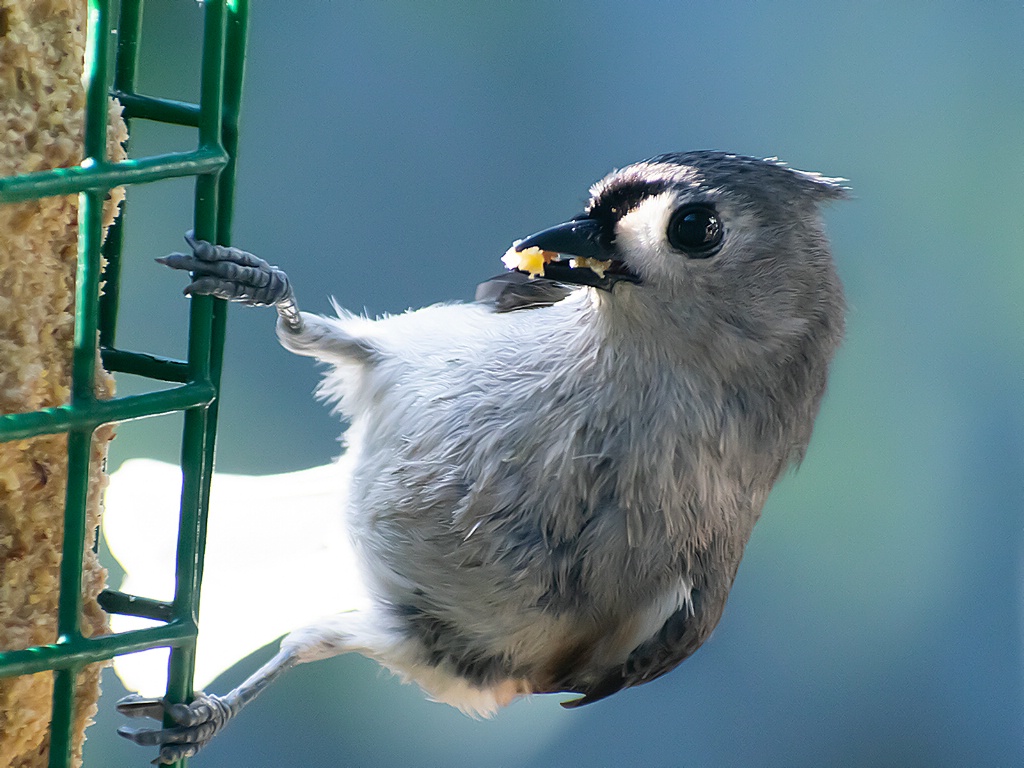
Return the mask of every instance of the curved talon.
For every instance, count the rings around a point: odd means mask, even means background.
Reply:
[[[184,238],[196,257],[205,261],[217,261],[229,258],[236,258],[242,254],[252,260],[262,262],[259,258],[233,247],[217,245],[204,240],[195,239],[194,230],[190,230],[185,233]],[[250,265],[257,266],[255,263]]]
[[[194,744],[200,741],[199,734],[192,732],[198,729],[190,728],[174,727],[161,729],[151,728],[140,728],[134,729],[122,725],[116,730],[119,735],[141,746],[161,746],[167,744]]]
[[[205,261],[189,255],[178,253],[172,253],[167,256],[156,259],[157,262],[172,268],[221,279],[232,282],[243,283],[258,288],[265,288],[273,283],[276,275],[273,268],[266,264],[262,267],[247,266],[231,261],[221,261],[213,262]]]
[[[183,759],[193,757],[198,753],[200,748],[193,745],[163,745],[160,750],[158,757],[150,763],[154,765],[171,765]]]
[[[148,717],[154,719],[161,719],[165,710],[165,705],[162,699],[156,698],[144,697],[138,694],[130,694],[118,700],[115,706],[119,713],[128,717],[139,718]]]
[[[221,725],[231,718],[234,713],[230,705],[222,697],[198,693],[192,703],[186,705],[181,703],[171,705],[167,708],[167,712],[175,722],[182,726],[190,727],[211,724]]]
[[[232,262],[242,266],[273,270],[277,268],[255,255],[235,247],[216,245],[204,240],[196,240],[189,231],[184,238],[192,250],[195,258],[207,263]]]
[[[177,725],[165,728],[131,728],[124,726],[117,729],[118,734],[141,746],[160,746],[160,754],[153,764],[172,763],[185,757],[192,757],[213,738],[234,715],[235,711],[227,699],[216,696],[198,693],[191,704],[170,704],[162,699],[147,698],[133,694],[122,699],[117,705],[118,711],[130,717],[149,717],[160,721],[167,714]]]
[[[229,282],[215,277],[204,276],[195,278],[184,290],[185,295],[208,295],[227,300],[237,301],[252,306],[260,306],[273,305],[273,301],[261,301],[256,290],[244,283]]]
[[[146,716],[159,720],[168,717],[176,724],[168,728],[134,729],[123,726],[117,730],[121,736],[141,745],[148,746],[160,745],[159,757],[152,763],[157,764],[171,763],[196,754],[249,702],[257,696],[275,679],[298,662],[294,649],[282,649],[268,662],[232,691],[221,697],[198,692],[190,704],[170,703],[163,699],[148,698],[134,694],[125,697],[117,703],[118,710],[124,714],[137,717]]]
[[[190,231],[185,238],[192,250],[193,254],[173,253],[155,260],[165,266],[192,273],[192,281],[184,291],[186,295],[209,295],[254,306],[276,306],[288,321],[296,314],[294,296],[286,273],[257,256],[233,247],[221,246],[197,239]]]

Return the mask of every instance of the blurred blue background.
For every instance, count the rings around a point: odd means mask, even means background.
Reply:
[[[1020,3],[620,2],[253,3],[233,241],[288,269],[305,310],[328,312],[330,294],[349,308],[375,314],[472,296],[476,283],[502,270],[498,259],[511,241],[579,211],[589,185],[612,169],[660,152],[706,148],[782,158],[796,167],[849,178],[856,197],[827,210],[827,221],[850,302],[849,329],[806,462],[777,487],[754,533],[722,623],[704,648],[669,676],[579,711],[563,711],[552,696],[518,703],[492,721],[478,722],[431,702],[355,655],[307,665],[277,683],[193,761],[195,766],[902,766],[1004,766],[1024,764],[1024,682],[1021,603],[1024,488],[1024,266],[1021,207],[1024,178],[1024,8]],[[217,468],[228,472],[277,472],[324,463],[336,454],[340,425],[310,394],[319,377],[314,365],[277,347],[273,312],[231,308]],[[190,181],[174,181],[130,189],[120,345],[171,354],[185,350],[183,281],[150,259],[180,248],[191,214]],[[201,6],[164,0],[146,7],[141,86],[146,93],[196,99]],[[120,682],[107,670],[98,723],[89,730],[86,766],[142,766],[154,755],[115,737]],[[125,424],[113,446],[112,465],[137,454],[176,460],[180,418]],[[193,134],[136,124],[135,156],[194,145]],[[209,687],[225,692],[270,655],[265,648]]]

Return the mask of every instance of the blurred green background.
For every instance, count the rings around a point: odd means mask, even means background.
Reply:
[[[1024,264],[1021,208],[1024,186],[1024,8],[1020,3],[622,2],[253,3],[234,241],[287,269],[305,310],[329,312],[329,298],[372,315],[472,296],[476,283],[502,270],[498,259],[511,241],[577,213],[590,184],[612,169],[657,153],[705,147],[781,158],[799,168],[848,177],[856,196],[826,213],[850,303],[849,329],[806,462],[777,487],[755,531],[723,621],[706,646],[669,676],[579,711],[563,711],[552,696],[518,703],[492,721],[477,722],[425,699],[356,655],[306,665],[276,684],[193,761],[195,766],[902,766],[1004,766],[1024,764],[1024,682],[1021,603],[1024,485]],[[273,336],[274,312],[231,308],[217,467],[227,472],[275,473],[325,462],[338,452],[339,423],[310,394],[319,377],[311,361],[284,353]],[[180,248],[190,220],[190,182],[172,181],[130,190],[120,345],[177,355],[185,350],[183,280],[150,259]],[[141,89],[155,94],[195,100],[201,8],[190,0],[161,0],[146,7]],[[120,683],[108,670],[99,717],[86,746],[86,766],[143,766],[154,755],[115,736]],[[113,447],[112,465],[136,455],[176,460],[180,417],[124,425]],[[134,155],[190,146],[191,133],[136,124]],[[223,693],[270,655],[265,648],[209,687]]]

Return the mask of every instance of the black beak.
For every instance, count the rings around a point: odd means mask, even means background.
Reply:
[[[600,242],[601,233],[599,224],[595,219],[580,217],[538,232],[519,242],[515,247],[520,252],[530,247],[534,247],[571,256],[591,258],[607,258],[602,255],[605,251]]]
[[[587,266],[572,266],[572,262],[554,261],[544,264],[544,278],[564,283],[589,286],[611,291],[613,284],[622,281],[639,283],[641,279],[621,261],[615,259],[615,252],[602,242],[602,231],[599,221],[586,216],[581,216],[526,237],[514,246],[517,252],[533,247],[571,257],[610,262],[601,274]]]

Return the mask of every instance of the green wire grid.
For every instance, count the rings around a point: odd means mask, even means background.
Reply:
[[[205,296],[191,300],[187,360],[175,360],[114,347],[125,209],[102,244],[102,207],[110,188],[185,176],[195,176],[194,230],[198,238],[221,244],[230,242],[239,107],[246,45],[248,0],[208,0],[205,4],[199,105],[142,95],[135,91],[143,0],[124,0],[120,3],[112,89],[110,84],[110,0],[89,0],[85,71],[87,99],[83,162],[77,166],[0,179],[0,203],[79,193],[79,225],[71,404],[34,412],[0,415],[0,442],[62,432],[68,433],[68,471],[58,613],[58,636],[55,643],[0,653],[0,677],[55,671],[49,759],[50,768],[70,766],[76,674],[86,665],[143,649],[171,646],[167,699],[175,703],[191,699],[198,612],[226,315],[225,302]],[[183,478],[173,601],[163,602],[107,590],[99,598],[106,611],[160,620],[162,625],[98,637],[81,636],[82,562],[87,533],[85,521],[91,438],[98,425],[184,411],[181,463]],[[108,95],[119,98],[127,122],[142,119],[198,128],[197,149],[109,163],[106,157]],[[103,364],[107,369],[178,385],[163,390],[100,401],[95,396],[95,346],[98,332]],[[104,296],[98,295],[101,277],[105,281]],[[101,255],[108,263],[101,276]]]

